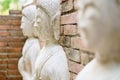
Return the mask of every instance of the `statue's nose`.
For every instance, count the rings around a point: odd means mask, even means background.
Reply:
[[[34,27],[37,27],[38,25],[36,21],[34,24]]]

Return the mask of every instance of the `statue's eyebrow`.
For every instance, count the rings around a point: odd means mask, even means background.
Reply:
[[[22,15],[23,16],[27,17],[23,12]]]
[[[29,18],[23,13],[22,12],[22,16],[26,17],[29,21]]]
[[[96,10],[100,10],[99,9],[93,2],[87,2],[89,3],[85,3],[84,6],[84,10],[85,10],[90,7],[92,7],[96,9]]]
[[[46,13],[50,18],[50,15],[48,15],[48,11],[46,9],[39,5],[36,5],[37,8],[40,8],[44,13],[45,11],[45,15]]]

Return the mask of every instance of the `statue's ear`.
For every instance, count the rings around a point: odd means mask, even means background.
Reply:
[[[54,36],[56,40],[59,40],[60,34],[60,17],[61,13],[59,11],[54,17],[53,22],[53,26]]]

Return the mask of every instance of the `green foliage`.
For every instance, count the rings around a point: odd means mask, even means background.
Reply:
[[[11,2],[11,0],[4,0],[2,3],[2,11],[4,11],[8,9]]]
[[[2,5],[2,10],[1,11],[3,12],[9,9],[10,5],[10,3],[15,2],[13,3],[17,3],[19,1],[17,0],[5,0],[1,2],[0,1],[0,5]]]

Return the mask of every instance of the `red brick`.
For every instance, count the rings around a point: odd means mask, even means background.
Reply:
[[[8,53],[8,58],[20,58],[22,54],[18,53],[10,53],[9,55]]]
[[[62,46],[65,46],[70,47],[71,43],[70,45],[70,37],[65,36],[61,36],[59,41]]]
[[[6,53],[2,54],[4,53],[0,54],[0,59],[6,59],[7,58],[7,54]]]
[[[69,14],[63,15],[61,17],[61,24],[73,24],[77,23],[77,12],[74,12]]]
[[[80,8],[81,4],[80,0],[74,0],[74,9],[77,10]]]
[[[2,47],[1,49],[0,47],[0,52],[3,53],[7,53],[7,52],[11,53],[12,52],[21,53],[22,49],[21,47],[15,48],[17,47]]]
[[[0,36],[5,37],[10,35],[11,34],[7,31],[0,31]]]
[[[8,69],[11,70],[19,68],[18,67],[18,65],[16,64],[8,64]]]
[[[76,76],[76,74],[72,73],[70,73],[70,80],[75,80]]]
[[[89,57],[88,53],[82,52],[81,53],[81,64],[86,65],[89,61]]]
[[[60,34],[63,35],[64,30],[64,26],[61,26],[60,29]]]
[[[7,25],[0,25],[0,30],[5,30],[9,29],[9,26]]]
[[[79,49],[84,48],[84,45],[80,37],[72,37],[71,40],[71,47],[74,48]]]
[[[72,72],[77,74],[78,73],[83,69],[83,65],[77,63],[72,61],[70,61],[68,62],[69,66],[69,70]]]
[[[6,76],[7,72],[8,71],[1,71],[0,69],[0,75],[2,75]]]
[[[0,80],[6,80],[6,76],[0,75]]]
[[[0,70],[6,70],[7,68],[7,64],[3,65],[0,65]]]
[[[18,37],[20,38],[16,37],[2,37],[1,39],[0,37],[0,42],[3,42],[1,41],[6,42],[24,42],[26,39],[23,37]]]
[[[23,34],[21,30],[20,31],[12,30],[10,32],[10,36],[14,36],[21,37],[23,36]]]
[[[64,28],[64,35],[76,35],[77,33],[77,26],[75,25],[65,25],[63,26]]]
[[[12,15],[21,15],[22,14],[21,11],[22,10],[18,11],[20,10],[9,10],[9,14]]]
[[[6,78],[8,79],[6,80],[22,80],[22,77],[18,76],[11,76]]]
[[[5,59],[0,59],[0,64],[7,64],[7,61],[9,60]]]
[[[10,25],[11,24],[11,20],[10,20],[6,18],[6,20],[2,19],[1,20],[1,15],[0,18],[0,25]]]
[[[0,80],[6,80],[6,73],[8,72],[4,71],[0,71]]]
[[[0,47],[6,47],[7,46],[7,42],[0,42]]]
[[[64,2],[69,0],[61,0],[61,2]]]
[[[61,9],[62,7],[61,12],[67,12],[73,10],[73,0],[67,0],[66,2],[62,3]]]
[[[0,47],[0,53],[6,53],[7,51],[8,50],[4,47]]]
[[[8,29],[11,30],[21,30],[20,27],[21,26],[12,26]]]
[[[8,60],[8,64],[16,64],[14,65],[18,64],[18,59],[14,59],[14,57],[12,60],[12,58]]]
[[[12,25],[15,26],[20,26],[21,24],[21,20],[12,20]]]
[[[24,39],[22,32],[20,28],[21,21],[21,17],[11,15],[9,16],[5,16],[1,17],[0,15],[0,80],[22,80],[22,79],[18,71],[18,65],[17,67],[18,61],[18,60],[21,56],[21,54],[22,48],[26,39],[25,37]]]
[[[7,74],[10,75],[20,75],[19,71],[17,70],[8,70]]]
[[[21,48],[9,47],[8,49],[7,47],[7,52],[11,53],[12,52],[16,52],[20,53],[22,50],[22,48]]]
[[[24,43],[22,42],[17,43],[19,42],[9,42],[8,45],[10,47],[14,47],[18,48],[19,47],[23,47]]]

